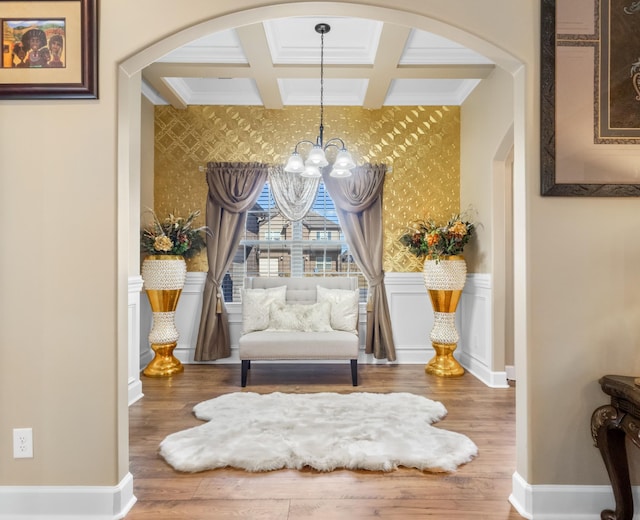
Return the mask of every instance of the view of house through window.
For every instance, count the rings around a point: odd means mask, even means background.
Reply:
[[[325,276],[355,276],[359,277],[360,301],[366,301],[367,291],[367,282],[349,253],[349,249],[339,223],[334,204],[321,181],[313,207],[301,221],[290,221],[279,212],[267,181],[257,202],[248,213],[244,236],[234,258],[233,263],[223,282],[225,301],[239,302],[244,278],[260,276],[282,277]]]

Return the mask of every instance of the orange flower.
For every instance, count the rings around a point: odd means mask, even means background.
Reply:
[[[439,242],[440,238],[440,234],[437,232],[433,232],[428,234],[426,238],[428,246],[431,247],[435,245]]]
[[[467,227],[464,223],[459,220],[457,220],[450,228],[450,232],[453,234],[461,237],[466,235],[467,233]]]

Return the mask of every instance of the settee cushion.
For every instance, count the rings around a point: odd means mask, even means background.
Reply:
[[[352,333],[341,331],[321,332],[285,331],[264,330],[245,334],[240,339],[240,359],[257,360],[278,360],[327,359],[331,360],[344,359],[357,359],[359,346],[358,341],[358,336]]]
[[[242,317],[243,325],[242,334],[260,330],[266,330],[269,326],[269,306],[274,302],[278,302],[285,303],[287,286],[283,285],[276,287],[268,288],[246,289],[242,289]]]
[[[328,301],[312,304],[288,304],[274,300],[269,307],[269,330],[320,332],[327,332],[332,330],[330,319],[331,305]]]
[[[355,333],[357,330],[357,326],[359,314],[359,290],[332,289],[317,285],[317,302],[330,302],[330,324],[332,329]]]

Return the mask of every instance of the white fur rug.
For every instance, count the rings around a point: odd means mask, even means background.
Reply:
[[[328,393],[304,394],[239,392],[224,395],[198,404],[194,408],[195,415],[208,423],[169,435],[160,443],[160,455],[178,471],[193,472],[230,466],[254,472],[289,468],[300,469],[307,466],[323,472],[341,468],[389,471],[402,466],[437,472],[454,470],[459,465],[470,461],[477,453],[477,446],[465,435],[430,426],[448,413],[443,404],[411,393],[352,393],[348,394]]]

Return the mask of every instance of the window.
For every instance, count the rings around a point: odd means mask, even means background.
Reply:
[[[331,273],[334,269],[334,263],[331,258],[323,256],[318,256],[320,257],[316,257],[315,264],[316,264],[315,271],[317,273]]]
[[[367,283],[351,255],[339,223],[334,204],[321,181],[312,210],[300,221],[290,221],[281,215],[276,206],[267,181],[257,202],[248,213],[243,237],[225,281],[225,301],[240,302],[240,293],[245,277],[264,276],[298,277],[305,276],[359,276],[362,302],[366,298]]]
[[[274,241],[281,240],[281,232],[268,230],[264,230],[263,237],[264,241]]]
[[[259,276],[279,276],[279,268],[277,259],[269,258],[259,258]]]

